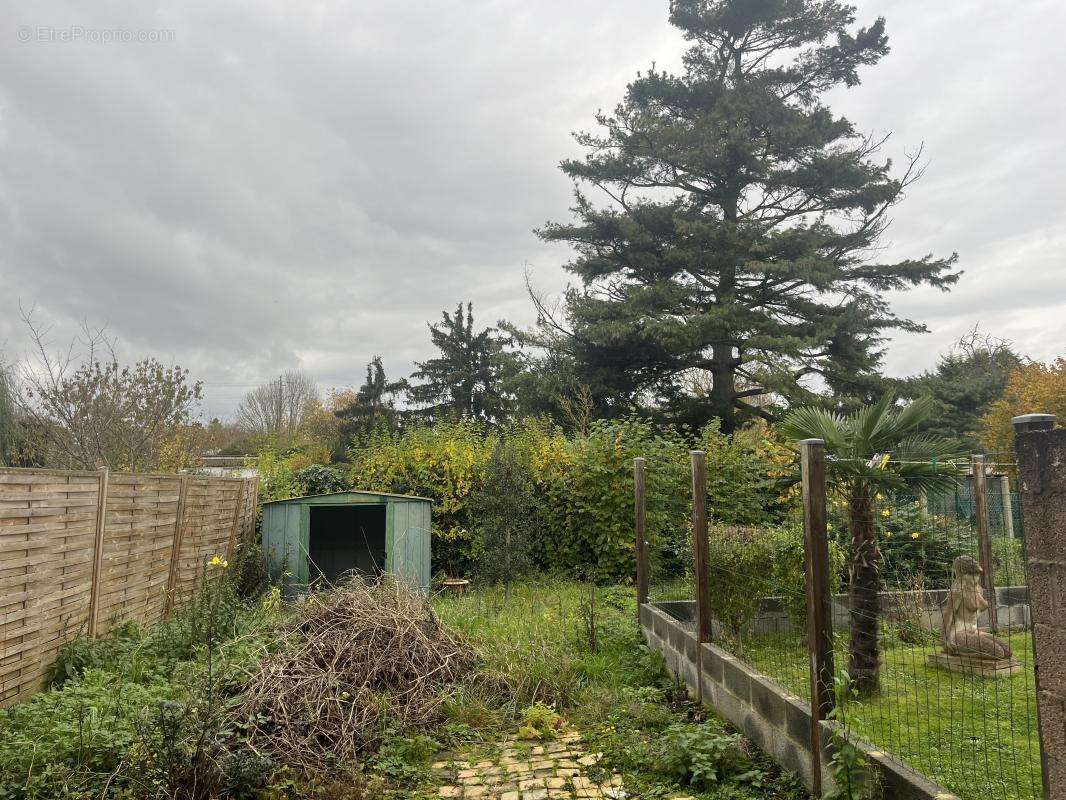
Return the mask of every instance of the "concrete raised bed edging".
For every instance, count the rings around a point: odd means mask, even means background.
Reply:
[[[784,689],[736,657],[712,644],[702,644],[703,702],[743,733],[787,771],[795,773],[809,789],[813,786],[811,762],[811,716],[808,702]],[[685,683],[694,698],[698,690],[697,645],[695,635],[678,616],[684,616],[684,601],[677,603],[646,603],[639,609],[642,632],[648,645],[662,654],[668,670]],[[956,796],[910,769],[889,754],[862,740],[853,738],[853,742],[864,751],[870,763],[878,771],[885,800],[959,800]],[[832,786],[832,781],[828,766],[831,760],[830,731],[840,728],[836,722],[822,722],[822,786]]]

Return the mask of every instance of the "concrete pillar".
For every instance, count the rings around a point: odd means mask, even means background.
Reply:
[[[1034,642],[1034,661],[1045,795],[1052,800],[1066,800],[1066,540],[1063,535],[1066,530],[1066,429],[1055,429],[1055,416],[1046,414],[1031,414],[1013,418],[1019,475],[1019,493],[1025,525],[1027,567]]]

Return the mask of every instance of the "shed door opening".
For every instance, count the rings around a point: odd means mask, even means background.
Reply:
[[[354,572],[369,576],[378,576],[386,569],[386,507],[382,505],[313,506],[310,510],[309,550],[309,577],[312,581],[321,578],[333,584]]]

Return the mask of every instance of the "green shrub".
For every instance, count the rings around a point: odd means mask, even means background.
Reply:
[[[1015,538],[995,537],[991,540],[996,583],[1001,586],[1010,585],[1021,585],[1026,583],[1026,575],[1022,540]]]
[[[259,541],[248,541],[241,544],[228,568],[230,580],[237,597],[243,600],[257,600],[269,590],[271,583],[266,558]]]
[[[321,464],[313,464],[295,472],[295,479],[305,494],[322,494],[343,491],[349,488],[348,479],[341,467]]]
[[[967,554],[975,554],[977,550],[976,532],[964,521],[951,516],[924,514],[917,502],[893,502],[887,499],[882,501],[877,518],[883,564],[882,577],[885,588],[889,590],[910,585],[917,576],[922,576],[928,589],[948,588],[953,580],[952,565],[956,556]]]
[[[379,429],[349,453],[352,462],[351,483],[357,489],[404,493],[433,499],[433,554],[434,570],[443,570],[453,574],[461,574],[469,568],[472,535],[471,498],[483,485],[486,468],[495,443],[487,426],[468,420],[457,422],[439,422],[432,426],[416,426],[399,433]]]
[[[541,552],[545,567],[605,582],[631,578],[635,569],[633,549],[633,458],[640,456],[647,458],[647,532],[653,551],[668,558],[679,550],[678,537],[683,539],[687,515],[684,489],[687,478],[687,444],[680,434],[659,431],[650,423],[638,420],[593,422],[587,435],[575,437],[567,442],[564,468],[555,472],[546,489],[549,512]]]
[[[503,583],[507,585],[529,572],[531,565],[530,540],[537,526],[538,507],[529,472],[513,446],[504,439],[497,444],[487,466],[483,487],[473,498],[472,509],[474,535],[472,549],[473,570],[480,581],[491,584]]]
[[[725,734],[719,729],[707,724],[697,725],[678,723],[667,728],[657,755],[660,769],[680,781],[704,789],[710,789],[725,782],[759,784],[765,775],[751,763],[740,746],[741,736],[737,734]]]
[[[431,759],[442,747],[440,742],[428,735],[421,734],[407,737],[393,736],[386,739],[372,760],[373,767],[375,771],[392,779],[407,784],[413,783],[424,775]]]
[[[759,425],[728,435],[721,433],[718,420],[714,420],[701,431],[696,445],[706,452],[708,513],[716,522],[733,525],[757,525],[770,523],[781,519],[786,510],[775,477],[791,459],[784,449],[777,446],[770,431]]]
[[[247,668],[270,643],[269,627],[277,604],[264,603],[253,606],[238,601],[231,581],[211,580],[192,602],[170,619],[141,632],[129,623],[96,640],[76,639],[62,649],[51,675],[54,687],[0,713],[0,798],[99,797],[106,785],[114,795],[127,788],[131,797],[182,796],[177,789],[195,783],[207,794],[263,782],[268,767],[243,753],[240,758],[227,750],[226,707],[247,674]]]
[[[88,668],[100,668],[115,664],[119,659],[128,655],[132,648],[141,638],[135,623],[128,622],[111,630],[105,637],[93,639],[80,634],[62,647],[57,654],[56,658],[46,674],[46,685],[50,688],[58,688],[68,681],[80,678]]]
[[[543,740],[555,739],[563,723],[562,719],[554,708],[541,702],[537,702],[521,711],[521,723],[517,735],[520,739]]]
[[[770,597],[779,597],[795,628],[802,629],[806,619],[805,558],[803,531],[798,526],[788,525],[773,527],[747,527],[714,525],[710,527],[708,539],[708,571],[712,601],[712,612],[734,637],[739,637],[743,628],[758,612],[760,599]],[[842,549],[830,542],[830,592],[838,592],[844,560]]]
[[[77,797],[80,792],[88,793],[104,784],[139,738],[137,723],[143,711],[180,697],[183,689],[163,680],[155,680],[144,684],[128,681],[121,674],[89,667],[76,679],[68,681],[61,689],[43,692],[22,703],[0,712],[0,797],[29,798]]]
[[[647,530],[656,578],[680,574],[690,562],[690,448],[701,447],[708,452],[708,507],[713,517],[723,523],[752,524],[778,520],[784,511],[773,477],[780,469],[770,436],[763,428],[727,436],[711,425],[697,437],[637,419],[592,422],[586,433],[568,436],[545,421],[527,420],[498,430],[470,421],[438,423],[431,427],[416,426],[401,433],[378,432],[351,450],[351,483],[358,488],[420,495],[434,499],[433,525],[434,569],[461,575],[471,568],[477,534],[477,508],[484,494],[499,494],[486,487],[492,455],[500,442],[513,457],[511,480],[531,488],[534,500],[528,507],[530,556],[536,566],[602,582],[631,579],[635,568],[633,549],[633,458],[647,458]]]

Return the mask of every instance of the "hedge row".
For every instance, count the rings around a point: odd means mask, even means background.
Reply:
[[[398,434],[380,433],[351,452],[350,484],[355,488],[416,494],[434,499],[434,569],[458,575],[469,569],[476,494],[482,490],[492,452],[500,441],[518,455],[536,499],[536,522],[530,543],[537,566],[603,581],[625,579],[633,575],[633,459],[639,455],[647,459],[649,535],[659,574],[678,570],[685,561],[689,531],[690,495],[689,451],[695,447],[708,451],[708,509],[715,521],[731,524],[754,525],[775,522],[781,515],[781,501],[775,481],[791,458],[762,428],[727,437],[712,426],[694,434],[660,429],[642,419],[593,423],[586,433],[569,436],[544,421],[528,421],[498,431],[472,422],[439,423],[431,427],[417,427]]]

